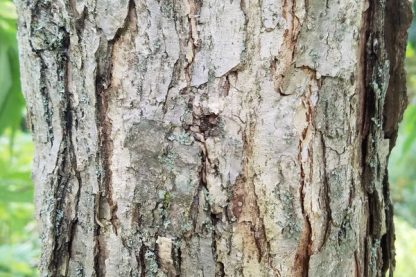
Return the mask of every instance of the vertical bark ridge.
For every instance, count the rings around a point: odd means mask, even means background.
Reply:
[[[99,143],[98,156],[101,161],[102,172],[100,190],[96,196],[97,200],[96,204],[97,242],[97,258],[96,265],[97,274],[105,276],[105,263],[108,253],[102,247],[102,242],[100,245],[100,240],[104,242],[107,231],[106,229],[111,226],[113,234],[118,235],[119,222],[117,216],[117,204],[116,200],[113,196],[112,159],[113,152],[112,123],[109,117],[109,103],[113,97],[112,94],[116,93],[117,85],[113,83],[113,71],[114,49],[124,43],[126,32],[132,32],[133,25],[137,23],[134,0],[128,1],[127,14],[121,27],[116,32],[112,39],[104,43],[103,48],[105,52],[96,53],[107,58],[102,64],[103,68],[99,69],[96,79],[97,115],[97,119],[99,134]],[[101,215],[102,211],[109,215]],[[97,60],[101,58],[97,56]],[[102,222],[103,218],[106,221]]]

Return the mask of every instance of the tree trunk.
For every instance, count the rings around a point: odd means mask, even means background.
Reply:
[[[17,0],[22,83],[28,106],[28,115],[36,148],[33,177],[36,187],[36,202],[41,232],[42,251],[40,270],[43,276],[380,276],[394,269],[394,234],[387,173],[387,162],[406,100],[403,64],[407,27],[410,21],[410,6],[408,0],[261,0],[117,0],[32,0]]]

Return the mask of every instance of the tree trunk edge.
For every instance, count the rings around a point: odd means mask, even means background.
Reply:
[[[365,70],[364,105],[364,118],[362,131],[363,147],[363,174],[362,179],[368,195],[368,207],[369,215],[366,249],[365,276],[378,275],[378,271],[374,266],[374,261],[372,252],[376,244],[380,244],[382,251],[381,271],[383,276],[388,272],[389,276],[393,276],[395,265],[395,252],[394,245],[395,235],[393,219],[393,205],[391,201],[387,166],[384,173],[379,172],[384,176],[382,180],[385,216],[380,215],[380,195],[374,194],[374,186],[370,180],[376,180],[374,162],[378,157],[380,150],[372,141],[376,138],[389,140],[389,152],[387,156],[387,161],[391,151],[395,144],[398,132],[399,123],[402,119],[404,111],[407,105],[406,74],[404,65],[407,39],[407,31],[412,20],[412,12],[411,1],[405,0],[398,1],[392,0],[382,1],[370,0],[366,16],[366,40],[363,46],[365,53],[364,66]],[[387,232],[381,236],[381,221],[384,217]],[[377,103],[380,98],[380,89],[386,91],[381,103]]]

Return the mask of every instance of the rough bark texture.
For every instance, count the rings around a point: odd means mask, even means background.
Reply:
[[[394,234],[386,165],[406,100],[403,63],[407,27],[410,20],[410,6],[407,0],[142,0],[17,0],[22,79],[36,150],[33,178],[36,186],[36,205],[41,229],[42,251],[40,270],[42,276],[381,276],[394,267]]]

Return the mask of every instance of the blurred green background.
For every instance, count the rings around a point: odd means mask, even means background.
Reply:
[[[39,245],[34,218],[33,193],[33,186],[31,182],[31,162],[33,154],[33,147],[30,135],[25,127],[24,118],[24,102],[20,89],[18,66],[18,54],[16,42],[16,14],[11,0],[0,0],[0,277],[37,276],[36,265],[39,254]],[[408,84],[409,104],[400,127],[397,144],[392,153],[389,166],[392,195],[395,205],[395,209],[397,266],[395,276],[404,277],[411,277],[416,276],[416,110],[416,20],[414,19],[409,32],[409,41],[406,56],[406,64],[408,75]],[[413,5],[416,8],[416,0]]]
[[[36,263],[39,256],[39,244],[34,220],[33,187],[31,180],[31,162],[33,154],[33,147],[30,135],[24,128],[24,102],[20,88],[18,64],[18,54],[16,40],[16,14],[12,2],[8,0],[0,0],[0,277],[16,276],[36,276]]]

